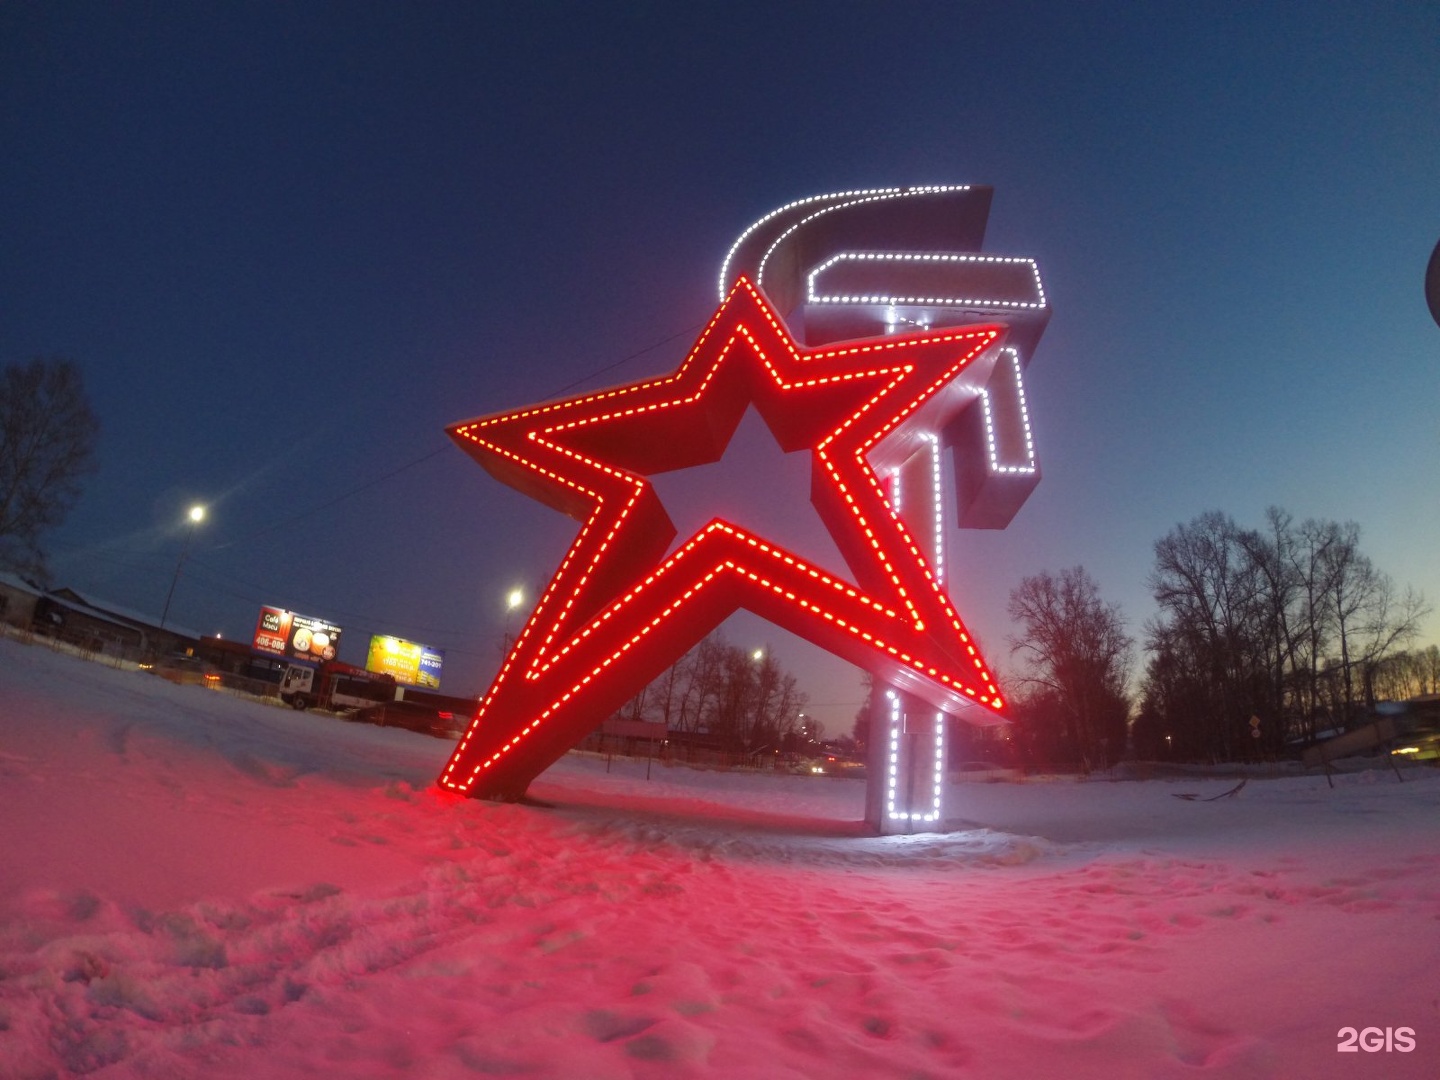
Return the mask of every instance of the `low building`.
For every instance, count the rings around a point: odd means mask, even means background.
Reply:
[[[62,588],[43,594],[36,603],[32,623],[35,633],[53,637],[89,652],[136,661],[151,661],[174,654],[192,654],[199,637],[194,631],[173,625],[162,627],[148,616],[84,594],[69,588]]]
[[[43,588],[19,576],[0,571],[0,623],[27,630],[31,628],[37,603],[44,594]]]

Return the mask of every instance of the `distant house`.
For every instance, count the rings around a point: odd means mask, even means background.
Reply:
[[[150,660],[176,653],[193,653],[199,635],[186,628],[171,625],[162,628],[151,617],[80,593],[70,588],[61,588],[42,595],[35,604],[32,624],[36,633],[50,636],[91,652],[136,660]]]
[[[0,571],[0,622],[22,629],[30,629],[33,622],[36,605],[44,594],[44,590],[34,583],[15,575]]]

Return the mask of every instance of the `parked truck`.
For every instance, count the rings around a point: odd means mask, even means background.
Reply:
[[[298,710],[314,707],[347,714],[349,718],[384,726],[397,726],[454,740],[464,729],[476,707],[473,699],[444,696],[435,692],[397,683],[392,676],[371,672],[336,660],[313,664],[291,661],[280,681],[280,698]]]
[[[331,660],[315,664],[292,661],[283,673],[279,687],[279,697],[298,711],[313,707],[334,711],[344,711],[396,700],[397,684],[392,676],[375,674],[342,662]]]

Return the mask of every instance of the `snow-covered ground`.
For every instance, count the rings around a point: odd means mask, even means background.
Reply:
[[[1252,781],[1234,797],[1206,803],[1173,796],[1224,792],[1230,780],[955,785],[948,793],[952,833],[872,839],[859,827],[864,785],[857,780],[724,774],[599,760],[571,755],[531,788],[548,806],[487,804],[444,797],[429,786],[450,745],[427,737],[278,709],[0,639],[0,1077],[722,1077],[1432,1077],[1440,1074],[1440,771],[1343,775]],[[1391,1050],[1338,1052],[1344,1027],[1392,1029]],[[1401,1053],[1396,1028],[1413,1028],[1414,1050]]]

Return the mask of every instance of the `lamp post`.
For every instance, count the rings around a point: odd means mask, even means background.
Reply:
[[[206,507],[197,504],[191,507],[188,513],[189,527],[186,533],[182,549],[167,596],[160,620],[160,629],[164,628],[169,609],[178,580],[188,555],[189,548],[196,528],[204,519],[206,515]]]

